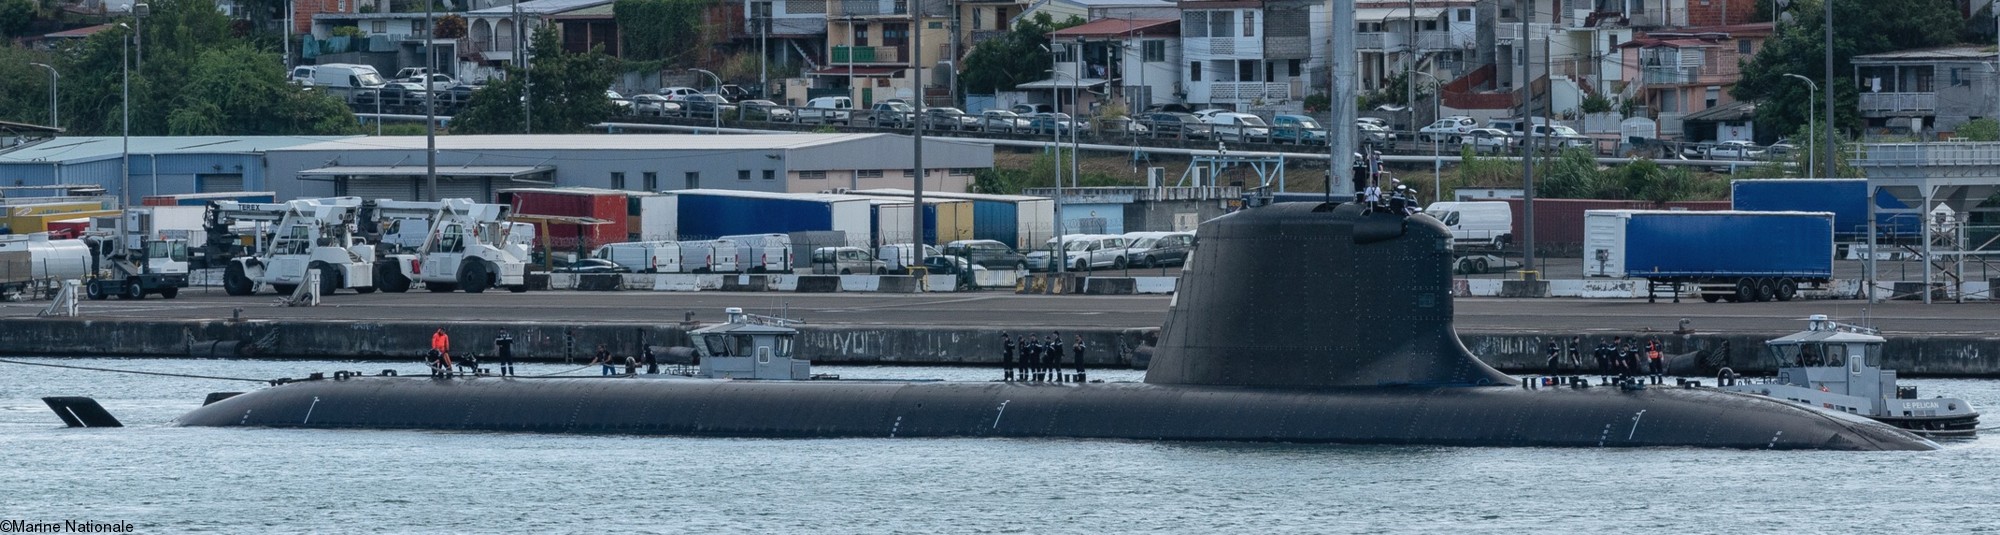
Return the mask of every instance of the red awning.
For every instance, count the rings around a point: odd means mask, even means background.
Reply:
[[[902,67],[826,67],[808,74],[816,76],[863,76],[876,77],[896,75],[908,68]]]

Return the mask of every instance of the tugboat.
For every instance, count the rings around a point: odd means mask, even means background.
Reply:
[[[698,358],[699,368],[683,374],[702,378],[727,379],[804,380],[813,379],[809,360],[793,358],[797,329],[790,327],[803,321],[746,313],[742,308],[730,307],[725,309],[727,322],[688,332]]]
[[[1919,400],[1916,386],[1898,386],[1896,371],[1883,369],[1881,351],[1885,341],[1875,329],[1837,323],[1825,315],[1811,315],[1807,330],[1766,342],[1778,370],[1776,377],[1730,383],[1733,373],[1725,369],[1723,389],[1761,395],[1870,418],[1929,437],[1973,437],[1976,432],[1979,414],[1963,399],[1939,397]]]

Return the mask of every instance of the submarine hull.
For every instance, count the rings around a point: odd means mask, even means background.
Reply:
[[[358,378],[288,384],[241,395],[197,409],[177,420],[179,425],[343,429],[403,429],[744,437],[957,437],[1068,438],[1470,446],[1651,447],[1691,446],[1757,449],[1929,450],[1937,444],[1871,420],[1790,405],[1763,397],[1704,389],[1659,388],[1634,392],[1612,388],[1527,390],[1511,387],[1419,387],[1288,389],[1112,383],[1078,385],[975,383],[649,379]]]

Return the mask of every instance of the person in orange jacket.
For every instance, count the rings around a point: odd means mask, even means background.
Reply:
[[[443,367],[448,370],[452,368],[452,364],[449,353],[449,337],[441,327],[432,335],[431,348],[439,353],[443,360]]]

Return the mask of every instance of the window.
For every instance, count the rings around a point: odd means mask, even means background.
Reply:
[[[1500,10],[1499,18],[1504,19],[1514,19],[1514,12],[1513,8],[1503,6]]]
[[[1468,9],[1460,9],[1456,11],[1457,21],[1460,22],[1471,22],[1471,14],[1472,10]]]
[[[1251,60],[1238,61],[1238,81],[1256,81],[1257,71],[1256,66],[1258,62]]]
[[[1235,37],[1233,28],[1234,16],[1234,11],[1214,11],[1209,13],[1209,37]]]
[[[1965,85],[1969,80],[1966,76],[1967,68],[1950,68],[1949,70],[1951,86]]]
[[[1195,38],[1208,37],[1208,12],[1202,11],[1183,11],[1183,26],[1182,31],[1184,37],[1191,37]]]
[[[972,168],[953,168],[948,172],[952,176],[970,176],[974,174],[976,170]]]
[[[1256,37],[1256,16],[1257,12],[1247,10],[1243,12],[1243,37]]]
[[[863,23],[854,25],[853,46],[869,46],[868,34],[869,28],[868,24]]]
[[[903,169],[902,174],[903,178],[913,178],[917,177],[917,173],[915,169]]]
[[[775,171],[767,169],[762,171],[762,175],[764,180],[775,180]]]
[[[1720,90],[1720,86],[1711,86],[1706,88],[1705,103],[1705,108],[1712,108],[1716,106],[1719,100]]]
[[[1202,81],[1202,63],[1199,61],[1192,61],[1188,71],[1189,77],[1189,81]]]
[[[1438,31],[1438,20],[1424,20],[1422,26],[1422,31]]]
[[[1737,50],[1739,54],[1745,55],[1749,55],[1753,54],[1753,44],[1749,39],[1737,40]]]
[[[378,34],[387,33],[387,21],[373,21],[371,24],[371,31]]]
[[[611,189],[622,190],[626,188],[626,184],[625,173],[621,172],[610,172]]]
[[[856,171],[856,178],[883,178],[883,171],[878,169],[876,170],[860,170]]]
[[[691,171],[685,173],[685,189],[700,189],[700,179],[699,172]]]
[[[1290,59],[1288,62],[1288,76],[1296,78],[1302,76],[1302,60],[1298,59]]]
[[[907,45],[909,34],[908,24],[900,23],[884,23],[882,31],[882,41],[884,46],[902,46]]]
[[[826,179],[826,171],[799,171],[799,179],[812,180],[822,180]]]
[[[1068,44],[1053,44],[1052,47],[1055,58],[1054,61],[1060,63],[1067,63],[1072,62],[1072,45]]]
[[[1148,40],[1143,42],[1143,62],[1164,62],[1165,58],[1165,40]]]
[[[644,191],[653,192],[659,191],[658,172],[644,172],[642,176]]]
[[[426,31],[424,21],[422,20],[413,20],[410,25],[413,32],[411,33],[421,35]]]
[[[738,179],[746,181],[751,179],[751,172],[748,170],[738,170]]]
[[[976,31],[983,29],[983,8],[974,7],[972,14],[972,29]]]

